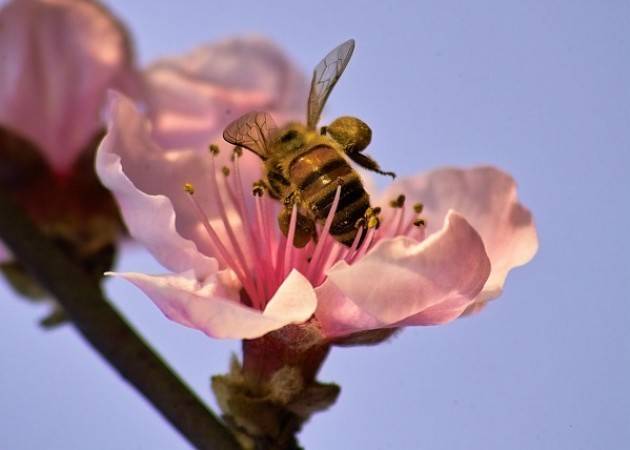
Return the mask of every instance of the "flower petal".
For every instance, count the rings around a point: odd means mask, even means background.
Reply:
[[[448,168],[433,171],[425,175],[397,180],[388,190],[385,199],[395,194],[404,193],[409,200],[422,202],[429,232],[435,231],[446,215],[448,210],[452,209],[462,214],[479,233],[482,238],[492,265],[492,272],[475,303],[481,304],[499,295],[509,271],[513,268],[524,264],[531,260],[538,248],[538,242],[536,230],[531,213],[518,201],[515,182],[509,175],[493,167],[480,167],[467,170]]]
[[[387,327],[387,324],[374,318],[363,310],[340,290],[336,285],[327,279],[323,284],[316,288],[318,302],[315,314],[323,334],[328,338],[332,338],[349,335],[359,331],[369,330],[379,328]]]
[[[150,141],[148,125],[129,100],[119,94],[112,93],[110,101],[110,129],[97,151],[96,170],[103,184],[114,193],[130,233],[137,240],[147,247],[157,260],[168,269],[178,272],[194,269],[199,277],[217,270],[217,261],[199,252],[193,242],[181,236],[176,229],[176,215],[171,200],[158,192],[141,190],[135,183],[152,177],[155,184],[161,181],[168,185],[168,168],[158,165],[166,156]],[[144,163],[146,171],[142,180],[133,179],[126,173],[129,169],[132,175],[139,175],[130,169],[141,170]],[[155,166],[165,171],[159,173]]]
[[[0,125],[9,128],[37,144],[55,171],[62,172],[67,171],[78,154],[102,127],[100,115],[107,89],[113,86],[129,91],[135,90],[137,81],[133,66],[132,50],[123,26],[103,7],[92,1],[58,0],[39,1],[24,0],[9,2],[0,12],[0,58],[2,65],[0,72]]]
[[[303,323],[312,315],[316,305],[316,297],[310,284],[299,272],[293,271],[278,290],[263,312],[244,306],[238,302],[238,288],[235,289],[229,270],[214,274],[202,282],[198,282],[196,277],[191,271],[174,275],[153,276],[136,273],[115,274],[133,283],[152,299],[157,306],[168,318],[188,327],[197,329],[212,337],[232,339],[253,339],[292,323]]]
[[[461,215],[451,211],[447,216],[442,229],[420,243],[407,237],[381,240],[366,256],[351,266],[342,261],[328,270],[328,281],[332,283],[360,309],[380,323],[393,326],[404,319],[420,313],[431,307],[459,302],[471,302],[482,288],[490,272],[490,264],[479,235]],[[319,302],[329,302],[328,298],[320,297]],[[359,320],[366,321],[362,315]]]
[[[151,102],[150,107],[155,136],[161,144],[171,147],[191,146],[196,147],[205,147],[213,140],[218,139],[226,125],[243,114],[253,110],[264,110],[272,113],[279,124],[288,119],[303,119],[307,92],[304,78],[287,57],[282,50],[268,40],[261,37],[250,36],[230,39],[198,48],[186,55],[158,60],[150,66],[146,73]]]

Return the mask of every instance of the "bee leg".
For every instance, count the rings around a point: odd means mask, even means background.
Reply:
[[[394,172],[390,172],[382,171],[378,163],[369,156],[359,152],[346,152],[347,156],[353,161],[362,167],[368,170],[376,172],[380,174],[390,176],[395,179],[396,175]]]
[[[298,211],[297,216],[295,233],[293,241],[293,245],[298,248],[301,248],[307,245],[312,238],[316,241],[316,229],[315,222],[310,218],[304,215]],[[278,216],[278,223],[281,231],[286,238],[289,233],[291,215],[292,211],[292,205],[284,205]]]

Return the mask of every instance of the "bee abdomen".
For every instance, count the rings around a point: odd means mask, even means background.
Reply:
[[[369,197],[364,191],[362,196],[356,200],[342,208],[338,208],[338,209],[334,216],[330,230],[330,234],[335,237],[335,239],[347,245],[351,244],[356,234],[357,230],[356,223],[364,217],[365,213],[370,206],[369,201]]]
[[[337,209],[337,213],[344,209],[348,206],[362,199],[364,196],[367,197],[360,180],[356,174],[351,174],[338,180],[341,184],[340,200]],[[322,191],[318,195],[304,199],[309,202],[314,213],[317,218],[323,220],[328,216],[333,203],[337,188],[340,185],[336,183],[331,183],[328,188]]]
[[[369,197],[364,188],[358,175],[346,161],[335,149],[325,146],[319,146],[297,157],[290,165],[291,180],[300,192],[303,201],[309,208],[315,219],[321,222],[325,220],[330,212],[338,186],[341,186],[340,199],[331,225],[330,234],[338,241],[349,246],[353,241],[357,231],[355,225],[364,215],[369,206]]]
[[[340,199],[331,224],[330,233],[336,240],[348,246],[351,245],[357,232],[356,223],[364,217],[365,213],[370,206],[368,194],[365,191],[358,176],[353,173],[344,182],[341,186]],[[323,220],[329,215],[335,195],[337,183],[336,182],[331,190],[312,204],[312,209],[318,219]]]

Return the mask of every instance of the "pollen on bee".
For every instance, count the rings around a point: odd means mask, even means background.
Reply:
[[[379,218],[376,216],[374,215],[369,217],[367,223],[367,227],[368,229],[375,228],[379,229],[380,222]]]
[[[222,170],[223,175],[227,177],[228,176],[230,175],[230,171],[229,167],[225,166],[223,166],[221,170]]]
[[[209,147],[209,149],[210,153],[214,155],[218,155],[220,151],[219,146],[215,144],[211,144]]]
[[[390,201],[389,205],[393,208],[401,208],[404,206],[406,198],[405,195],[401,194],[398,197]]]
[[[194,186],[190,183],[185,183],[183,187],[185,192],[191,195],[193,195],[195,192]]]

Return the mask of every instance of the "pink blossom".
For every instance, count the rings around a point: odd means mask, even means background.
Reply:
[[[183,55],[162,58],[151,64],[145,72],[148,95],[149,114],[153,127],[154,138],[162,145],[168,148],[181,147],[192,147],[207,148],[208,142],[218,137],[228,123],[245,113],[254,110],[273,111],[280,121],[303,114],[306,107],[306,82],[304,77],[282,50],[266,38],[255,36],[245,36],[225,39],[211,44],[203,45]]]
[[[17,134],[35,144],[56,173],[64,175],[70,170],[77,157],[103,127],[100,115],[105,99],[107,89],[114,87],[132,93],[138,86],[134,69],[132,49],[125,30],[118,20],[96,2],[84,0],[14,0],[0,9],[0,59],[2,67],[0,71],[0,127]]]
[[[327,222],[319,227],[319,240],[299,249],[290,245],[295,224],[293,219],[286,239],[276,225],[279,201],[252,193],[250,186],[261,174],[251,168],[261,164],[252,154],[231,158],[227,146],[218,155],[190,150],[172,151],[159,145],[152,135],[150,121],[121,94],[111,94],[108,132],[97,154],[97,171],[104,184],[115,194],[130,232],[173,274],[156,276],[135,273],[119,274],[142,289],[170,319],[214,337],[254,338],[287,325],[305,323],[317,329],[323,338],[336,338],[371,329],[446,323],[498,294],[509,270],[530,260],[537,248],[536,234],[530,213],[517,202],[514,181],[500,170],[488,167],[469,169],[444,169],[398,181],[379,199],[373,196],[372,205],[383,205],[380,228],[360,229],[352,247],[344,247],[327,234],[339,197],[339,188]],[[388,201],[402,193],[407,197],[391,208]],[[423,212],[415,202],[424,203]],[[182,187],[189,182],[187,194]]]

